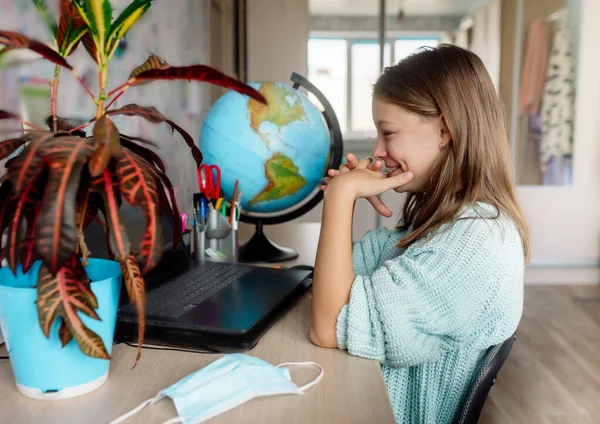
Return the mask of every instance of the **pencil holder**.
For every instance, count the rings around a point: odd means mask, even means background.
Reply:
[[[209,214],[205,228],[201,230],[197,229],[195,241],[195,259],[200,262],[210,261],[236,263],[238,259],[238,246],[237,221],[230,225],[226,217],[217,211],[213,209]]]

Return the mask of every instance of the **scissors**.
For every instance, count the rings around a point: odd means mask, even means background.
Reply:
[[[215,165],[203,165],[205,164],[199,166],[198,173],[198,181],[200,192],[204,194],[210,202],[211,199],[216,199],[219,197],[221,189],[221,172],[219,167]]]

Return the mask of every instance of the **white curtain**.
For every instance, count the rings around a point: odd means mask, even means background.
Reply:
[[[473,15],[472,38],[470,48],[475,53],[481,58],[485,65],[497,91],[499,87],[500,73],[501,26],[501,0],[493,0],[476,11]]]

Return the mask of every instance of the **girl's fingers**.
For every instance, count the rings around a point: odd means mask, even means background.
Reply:
[[[339,174],[339,171],[334,169],[329,169],[327,173],[330,177],[333,177]]]
[[[368,168],[374,171],[378,171],[382,168],[383,162],[379,160],[375,160]]]
[[[413,179],[413,173],[410,171],[403,173],[386,178],[381,179],[381,183],[387,191],[388,190],[393,189],[401,186],[407,183]]]
[[[358,162],[358,161],[355,155],[351,153],[348,153],[346,156],[347,163],[350,168],[351,169],[355,168]]]
[[[367,157],[360,160],[357,165],[356,168],[366,168],[370,166],[373,161],[374,160],[370,157]]]
[[[351,170],[348,165],[344,164],[340,166],[339,173],[343,173],[342,174],[350,171]]]
[[[379,197],[380,196],[372,196],[367,199],[373,206],[376,211],[382,215],[386,217],[391,217],[393,214],[391,210],[387,207]]]

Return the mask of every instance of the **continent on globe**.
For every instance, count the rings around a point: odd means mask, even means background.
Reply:
[[[252,130],[269,146],[270,142],[267,134],[260,132],[260,127],[263,122],[270,122],[279,129],[295,121],[300,121],[306,118],[306,112],[300,102],[296,99],[292,102],[287,101],[293,96],[286,89],[271,82],[263,82],[258,90],[267,100],[268,106],[261,103],[251,98],[248,101],[248,108],[250,115],[250,121]]]
[[[295,194],[307,184],[306,179],[299,174],[298,168],[294,163],[292,159],[284,154],[278,152],[266,161],[264,165],[265,173],[268,183],[260,192],[249,201],[249,205],[254,205],[261,202],[271,201]]]

